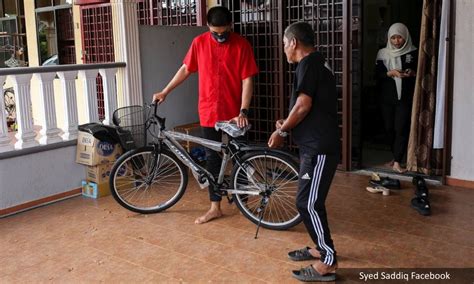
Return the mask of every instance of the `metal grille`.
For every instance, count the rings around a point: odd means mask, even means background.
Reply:
[[[84,63],[99,63],[114,62],[114,52],[112,18],[112,12],[110,4],[99,4],[97,5],[89,5],[81,6],[82,37],[83,43],[83,57]],[[99,73],[96,79],[97,85],[97,95],[99,118],[102,121],[105,117],[104,98],[102,77]]]
[[[93,5],[81,6],[81,11],[83,46],[83,57],[84,63],[97,63],[114,62],[113,28],[112,25],[112,13],[110,4],[101,4],[99,5]]]
[[[202,18],[206,13],[201,10],[206,8],[206,2],[202,0],[145,0],[139,0],[137,4],[138,20],[140,25],[151,25],[174,26],[198,26],[203,24]]]
[[[347,25],[350,0],[309,0],[305,1],[295,0],[272,1],[264,0],[254,0],[236,1],[221,1],[222,5],[228,7],[233,14],[234,30],[249,40],[253,47],[260,72],[255,79],[252,107],[255,111],[251,118],[255,126],[249,135],[257,142],[265,142],[274,128],[275,119],[286,117],[288,113],[289,96],[292,90],[294,66],[288,64],[283,53],[282,40],[284,28],[294,22],[303,21],[310,23],[315,31],[316,46],[326,57],[336,76],[338,99],[338,110],[340,134],[343,146],[341,161],[342,168],[349,169],[348,160],[351,151],[346,149],[350,143],[349,110],[350,78],[350,52],[350,45]],[[295,146],[290,139],[289,148],[295,150]]]
[[[6,67],[4,62],[8,60],[15,54],[15,58],[18,62],[26,64],[27,60],[27,52],[23,52],[23,54],[19,54],[14,52],[26,47],[26,34],[24,31],[24,17],[18,17],[12,16],[8,17],[0,18],[0,68]]]
[[[233,13],[234,30],[246,38],[254,49],[255,58],[260,71],[258,75],[254,78],[254,96],[252,102],[252,107],[253,112],[250,113],[250,119],[254,126],[249,132],[249,138],[254,141],[259,142],[263,142],[267,141],[274,128],[275,121],[284,116],[283,96],[283,58],[281,42],[282,42],[281,7],[281,1],[270,1],[254,0],[252,1],[222,1],[222,5],[227,7]]]
[[[285,27],[295,22],[303,21],[311,24],[315,32],[315,41],[317,50],[323,53],[328,63],[333,70],[336,78],[338,101],[338,121],[341,140],[344,146],[346,138],[345,130],[347,126],[344,117],[344,104],[345,95],[343,86],[344,78],[344,72],[348,72],[344,67],[344,39],[345,35],[344,18],[344,9],[346,0],[318,0],[310,1],[288,0],[285,8],[286,12]],[[287,91],[289,95],[293,86],[293,80],[294,66],[288,66],[288,72],[285,72],[285,79]],[[345,164],[346,151],[342,148],[342,164]],[[285,109],[289,106],[285,104]],[[289,102],[288,98],[285,103]]]

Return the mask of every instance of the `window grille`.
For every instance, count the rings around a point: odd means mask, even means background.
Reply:
[[[202,20],[205,13],[206,1],[204,0],[139,0],[137,6],[139,25],[151,25],[174,26],[198,26],[203,24]]]
[[[89,5],[81,6],[81,22],[82,26],[83,56],[84,63],[100,63],[115,62],[114,53],[112,11],[109,3],[105,4]],[[102,77],[99,73],[96,79],[97,85],[97,95],[99,118],[102,121],[105,117],[104,98]]]

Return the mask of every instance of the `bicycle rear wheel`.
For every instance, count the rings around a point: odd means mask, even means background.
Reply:
[[[182,163],[170,152],[164,149],[156,156],[153,147],[143,147],[126,153],[115,162],[110,175],[110,188],[113,196],[118,203],[129,210],[143,214],[156,213],[168,209],[181,199],[186,189],[188,178],[186,169]]]
[[[293,227],[302,221],[296,207],[296,195],[298,188],[298,168],[296,162],[286,155],[277,152],[269,151],[256,151],[242,156],[242,167],[237,164],[234,167],[232,174],[232,185],[235,190],[252,192],[250,194],[233,194],[233,198],[237,206],[242,213],[246,217],[254,223],[258,224],[260,216],[258,209],[260,207],[263,195],[255,195],[257,192],[268,196],[268,203],[264,208],[261,226],[269,229],[284,230]]]

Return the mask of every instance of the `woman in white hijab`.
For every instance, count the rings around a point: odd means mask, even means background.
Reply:
[[[413,44],[410,34],[406,26],[401,23],[395,23],[390,28],[388,32],[387,46],[379,51],[377,55],[376,66],[376,76],[379,95],[386,133],[393,153],[393,159],[390,164],[394,170],[401,173],[407,171],[400,166],[406,152],[408,141],[412,104],[416,78],[417,61],[418,55],[417,49]]]

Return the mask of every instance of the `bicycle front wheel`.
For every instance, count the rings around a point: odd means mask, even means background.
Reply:
[[[302,221],[296,207],[296,195],[298,188],[298,176],[297,163],[287,156],[278,152],[268,151],[256,151],[242,156],[242,166],[235,164],[232,175],[232,184],[234,189],[243,192],[232,195],[237,206],[243,214],[246,217],[254,223],[258,224],[260,216],[259,208],[263,208],[263,217],[261,222],[261,226],[269,229],[284,230],[293,227]],[[267,203],[265,207],[261,206],[263,198],[267,197]],[[250,194],[244,194],[246,190]]]
[[[167,209],[174,205],[183,195],[186,189],[188,178],[186,169],[182,163],[170,152],[164,149],[155,155],[154,147],[143,147],[126,153],[115,162],[110,175],[110,188],[113,196],[118,203],[129,210],[143,214],[156,213]]]

